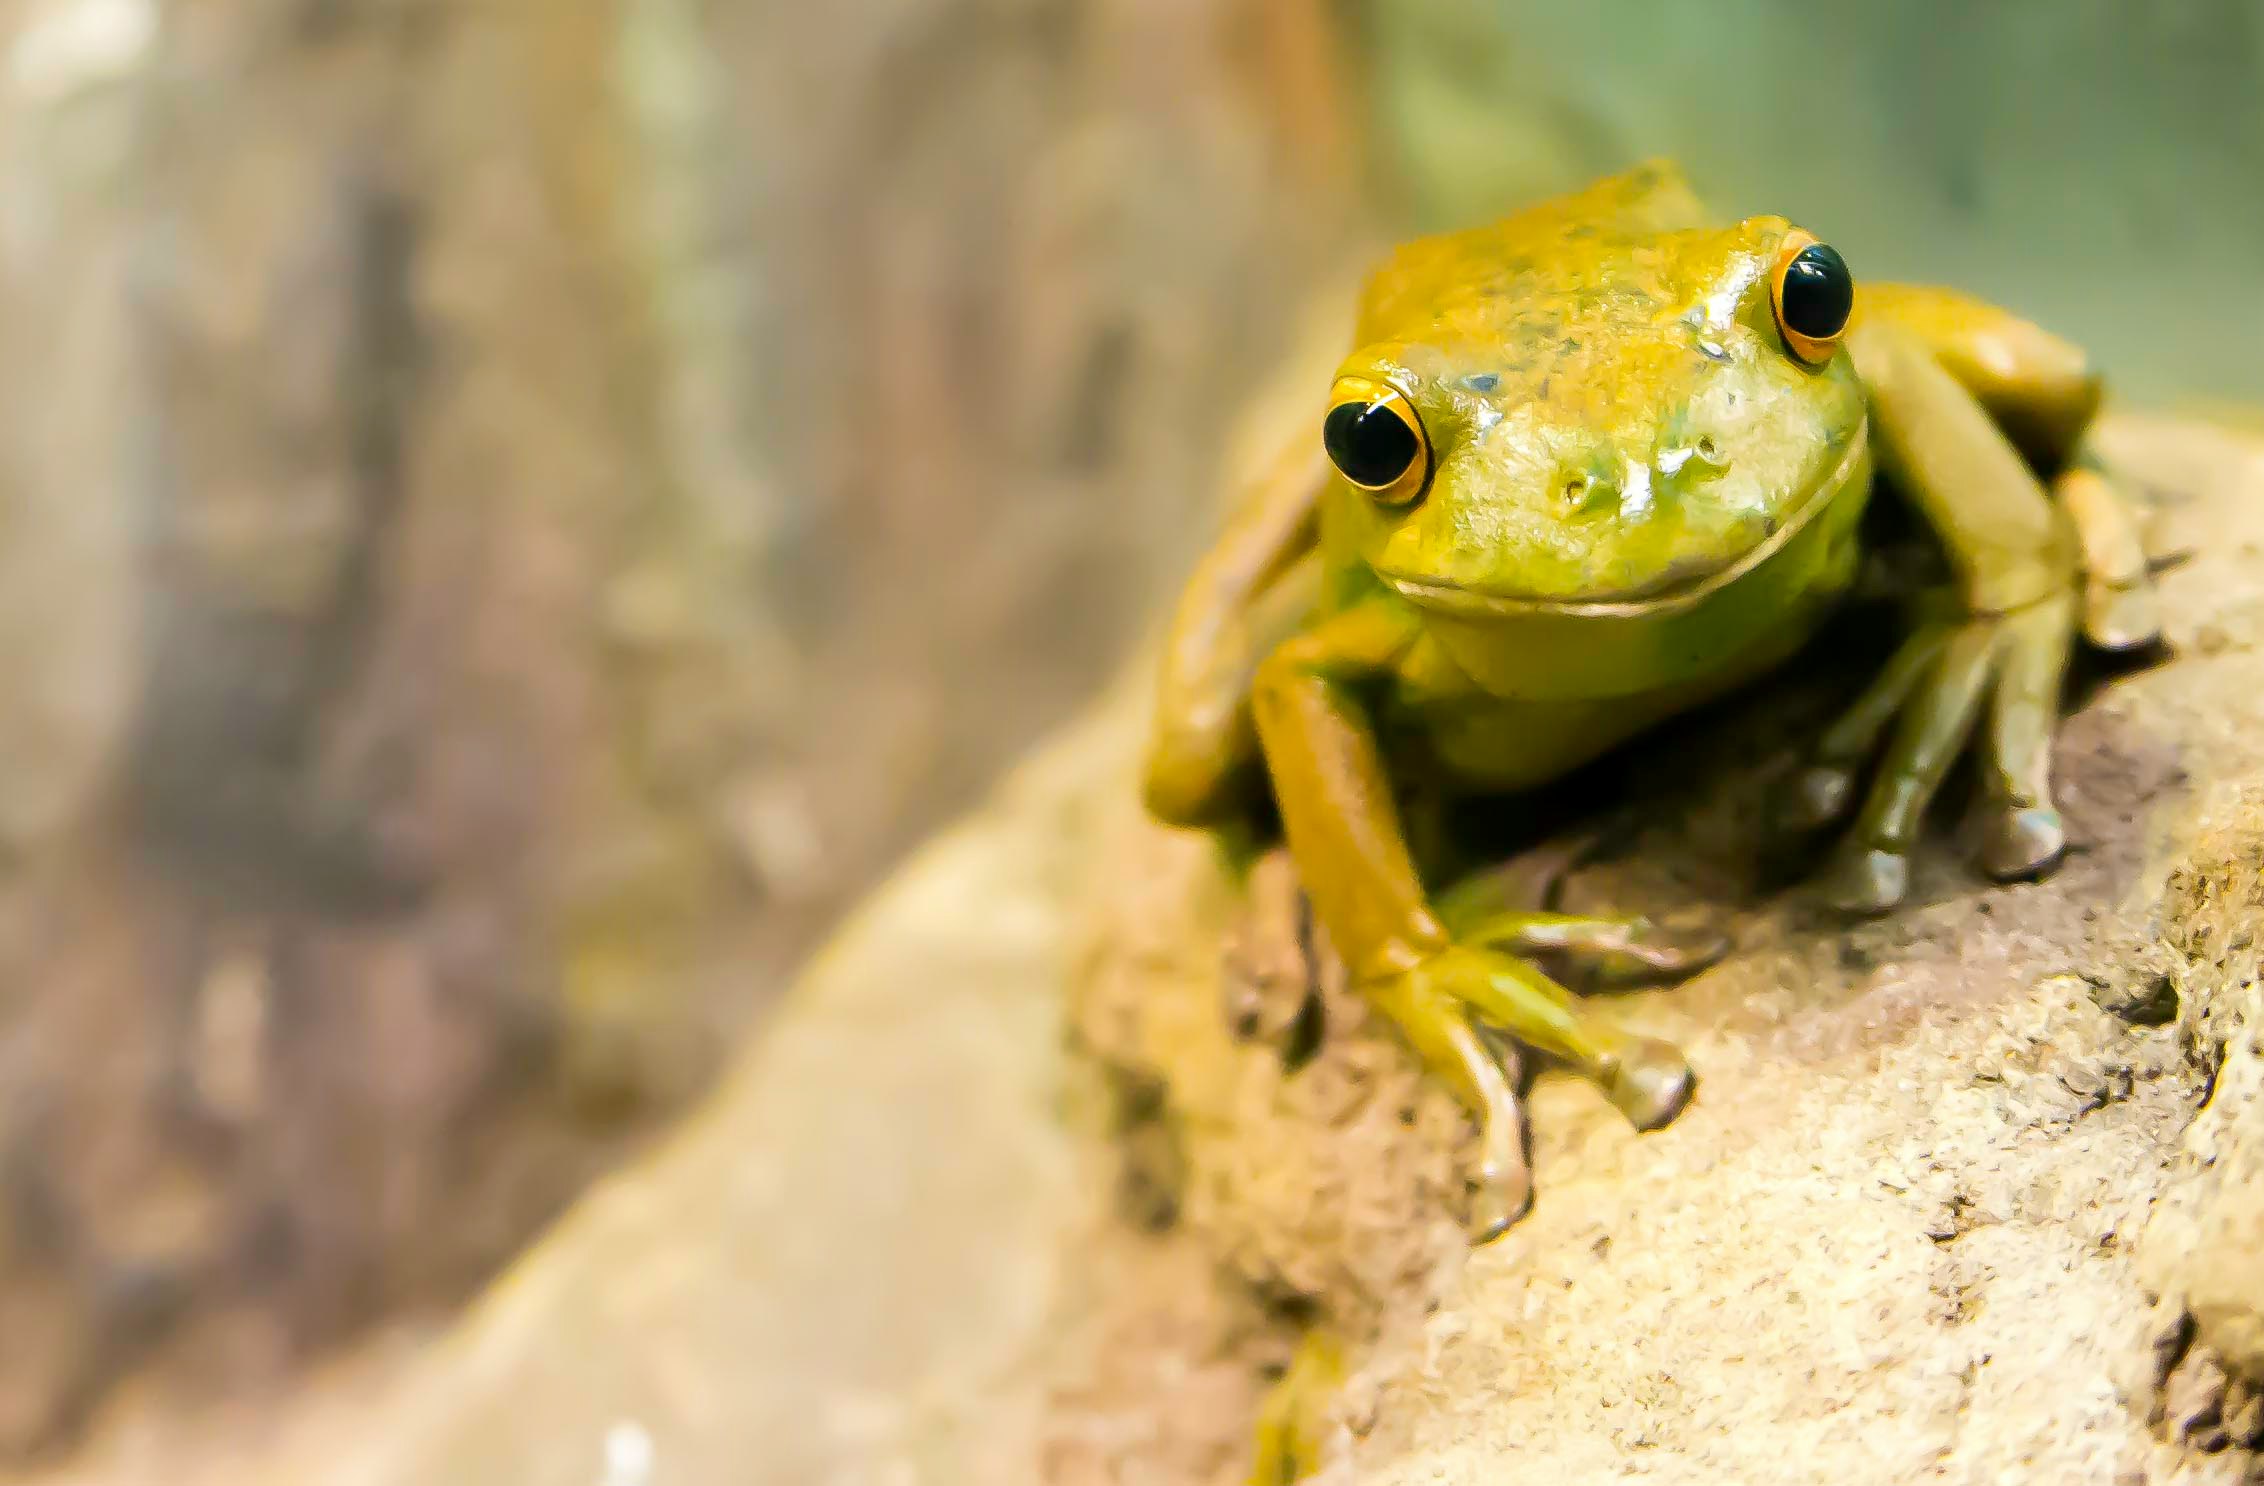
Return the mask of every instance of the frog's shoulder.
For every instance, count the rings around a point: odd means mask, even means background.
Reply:
[[[1368,278],[1360,298],[1361,340],[1423,316],[1452,285],[1467,284],[1478,272],[1560,257],[1568,249],[1577,250],[1585,239],[1627,239],[1718,225],[1673,162],[1657,158],[1594,182],[1580,190],[1533,205],[1486,225],[1414,240],[1398,247]]]

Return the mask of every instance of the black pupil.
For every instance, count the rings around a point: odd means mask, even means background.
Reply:
[[[1800,335],[1823,341],[1839,334],[1851,314],[1853,299],[1852,278],[1844,261],[1834,249],[1821,243],[1806,246],[1786,268],[1781,289],[1781,310],[1784,326]]]
[[[1384,403],[1346,403],[1331,410],[1324,423],[1324,444],[1329,457],[1346,478],[1365,488],[1388,487],[1407,471],[1419,453],[1414,430]]]

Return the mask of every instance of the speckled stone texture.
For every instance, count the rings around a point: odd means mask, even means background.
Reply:
[[[1811,675],[1679,733],[1670,769],[1640,751],[1598,791],[1627,821],[1614,854],[1571,879],[1573,901],[1714,910],[1735,929],[1736,953],[1690,984],[1622,997],[1623,1016],[1688,1045],[1702,1078],[1693,1108],[1665,1132],[1633,1136],[1586,1087],[1544,1072],[1529,1099],[1537,1205],[1503,1240],[1473,1253],[1457,1242],[1466,1124],[1281,922],[1280,885],[1239,886],[1208,842],[1141,821],[1130,788],[1146,687],[1137,675],[1012,779],[987,808],[920,854],[845,927],[711,1105],[671,1143],[585,1201],[441,1343],[270,1457],[211,1478],[308,1486],[1234,1482],[1258,1394],[1305,1321],[1322,1316],[1351,1339],[1352,1380],[1332,1409],[1323,1480],[1364,1483],[2037,1481],[2231,1483],[2255,1478],[2264,1132],[2254,935],[2264,798],[2264,445],[2183,425],[2120,424],[2115,449],[2185,500],[2172,514],[2201,540],[2163,582],[2172,650],[2153,665],[2091,676],[2064,736],[2061,789],[2077,850],[2047,884],[1982,886],[1946,829],[1922,856],[1913,906],[1850,930],[1762,874],[1750,824],[1768,784],[1844,675]]]

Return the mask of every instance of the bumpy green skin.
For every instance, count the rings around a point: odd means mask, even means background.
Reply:
[[[1803,238],[1781,217],[1713,222],[1670,168],[1652,164],[1490,226],[1405,245],[1369,279],[1339,388],[1389,388],[1412,409],[1427,440],[1428,478],[1380,497],[1335,475],[1312,442],[1283,452],[1193,577],[1170,637],[1145,788],[1164,820],[1206,824],[1236,809],[1262,766],[1313,908],[1361,987],[1483,1119],[1476,1227],[1492,1233],[1527,1201],[1513,1097],[1477,1026],[1505,1030],[1583,1069],[1640,1128],[1670,1120],[1693,1086],[1680,1053],[1591,1017],[1528,957],[1542,952],[1613,969],[1686,974],[1722,951],[1713,936],[1669,933],[1639,919],[1566,918],[1467,885],[1434,897],[1404,800],[1530,789],[1778,664],[1800,646],[1851,585],[1876,467],[1939,535],[1957,583],[1919,608],[1910,639],[1789,787],[1785,815],[1802,827],[1850,821],[1824,875],[1827,896],[1849,910],[1883,912],[1903,896],[1908,850],[1945,769],[1971,736],[1981,739],[1983,865],[2002,878],[2048,871],[2064,845],[2048,773],[2061,681],[2074,633],[2117,648],[2152,638],[2151,597],[2129,510],[2081,450],[2100,390],[2080,351],[2013,316],[1946,290],[1866,286],[1843,337],[1801,346],[1779,326],[1770,279]]]

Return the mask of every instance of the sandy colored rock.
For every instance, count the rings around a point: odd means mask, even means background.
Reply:
[[[1318,3],[996,5],[968,0],[862,7],[525,0],[469,8],[424,0],[0,0],[0,762],[0,1336],[0,1464],[65,1452],[143,1380],[189,1411],[256,1395],[378,1324],[458,1307],[584,1188],[682,1114],[825,929],[882,868],[991,781],[1004,754],[1078,705],[1197,539],[1221,422],[1241,403],[1285,305],[1355,217],[1354,121]]]
[[[2096,688],[2066,729],[2060,786],[2079,850],[2048,884],[1977,889],[1945,850],[1920,877],[1921,903],[1874,927],[1823,930],[1776,902],[1746,920],[1734,960],[1686,987],[1633,999],[1628,1014],[1690,1046],[1705,1082],[1693,1111],[1669,1131],[1637,1140],[1601,1118],[1583,1089],[1542,1086],[1533,1104],[1540,1200],[1529,1222],[1472,1260],[1413,1339],[1375,1354],[1376,1427],[1347,1448],[1350,1480],[1476,1483],[1512,1466],[1548,1480],[2240,1480],[2251,1461],[2179,1452],[2147,1431],[2164,1402],[2130,1386],[2126,1363],[2147,1345],[2149,1286],[2164,1284],[2147,1215],[2192,1157],[2178,1148],[2208,1079],[2175,1032],[2131,1025],[2103,1010],[2155,974],[2190,914],[2193,878],[2253,882],[2264,818],[2236,804],[2264,761],[2254,703],[2264,671],[2247,637],[2200,655],[2192,639],[2203,624],[2251,637],[2264,593],[2253,492],[2264,472],[2255,449],[2123,428],[2119,448],[2158,481],[2200,493],[2173,517],[2210,533],[2205,547],[2164,581],[2174,659]],[[2256,1190],[2230,1172],[2176,1272],[2181,1284],[2216,1283],[2203,1339],[2264,1298],[2264,1268],[2239,1265],[2230,1212]],[[2232,1042],[2251,1015],[2241,973],[2188,947],[2176,972],[2188,1022]],[[1606,897],[1640,894],[1672,850],[1597,886]],[[1739,813],[1735,783],[1695,810]]]
[[[2241,1384],[2264,1388],[2264,1165],[2264,989],[2259,986],[2264,963],[2256,938],[2264,923],[2264,867],[2259,867],[2256,822],[2264,816],[2264,791],[2242,782],[2213,790],[2198,809],[2192,848],[2171,879],[2163,917],[2166,943],[2175,951],[2173,981],[2180,990],[2182,1029],[2194,1060],[2208,1076],[2207,1101],[2183,1137],[2175,1177],[2146,1234],[2141,1257],[2148,1284],[2185,1309],[2194,1323],[2192,1342]]]
[[[2164,580],[2173,652],[2150,666],[2091,676],[2065,734],[2061,790],[2078,850],[2049,883],[1980,886],[1945,834],[1923,856],[1910,909],[1849,929],[1765,883],[1748,828],[1770,777],[1845,676],[1791,677],[1767,705],[1730,708],[1676,738],[1673,769],[1640,750],[1597,790],[1626,816],[1623,850],[1572,879],[1574,901],[1728,911],[1737,953],[1686,986],[1625,996],[1623,1015],[1689,1046],[1703,1082],[1691,1111],[1663,1133],[1633,1136],[1585,1086],[1543,1074],[1529,1100],[1537,1206],[1505,1239],[1473,1254],[1455,1241],[1468,1130],[1309,952],[1285,955],[1265,903],[1211,842],[1147,826],[1129,801],[1144,686],[1121,688],[968,822],[924,851],[848,925],[714,1103],[671,1145],[588,1200],[362,1418],[312,1435],[253,1479],[300,1486],[810,1482],[1224,1482],[1238,1479],[1251,1409],[1303,1323],[1321,1317],[1352,1338],[1357,1374],[1334,1410],[1329,1481],[1971,1482],[2239,1483],[2258,1470],[2244,1339],[2264,1278],[2242,1267],[2254,1017],[2241,932],[2264,827],[2250,803],[2264,779],[2264,448],[2189,428],[2121,426],[2117,447],[2195,501],[2176,510],[2211,540]],[[2166,974],[2181,1001],[2175,1024],[2137,1024],[2111,1011]]]

